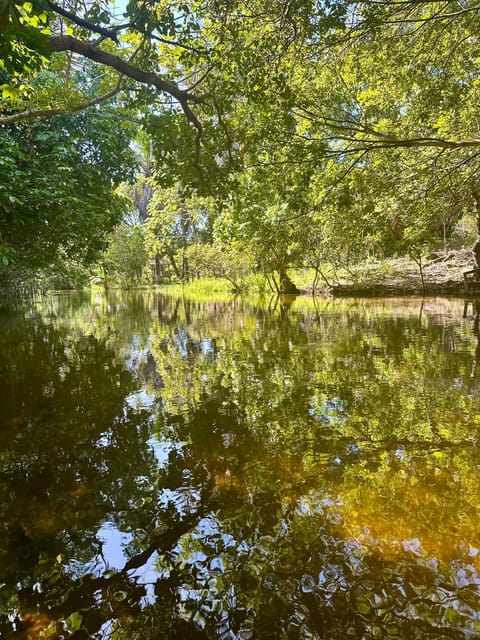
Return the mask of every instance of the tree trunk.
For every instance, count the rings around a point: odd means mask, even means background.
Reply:
[[[158,283],[160,282],[163,276],[163,267],[161,257],[159,253],[156,253],[155,258],[155,269],[154,267],[155,275],[155,282]]]
[[[265,273],[265,277],[269,287],[270,291],[274,292],[274,287],[273,287],[269,277],[267,273]]]
[[[280,293],[279,285],[277,283],[274,273],[272,273],[272,280],[274,284],[277,295]]]
[[[318,269],[316,269],[315,272],[315,274],[312,286],[312,293],[313,297],[315,295],[316,287],[318,282],[319,276]]]
[[[182,275],[176,263],[175,258],[173,253],[168,253],[167,256],[174,271],[175,275],[180,282],[182,279]]]
[[[480,268],[480,190],[476,185],[472,187],[473,207],[475,215],[476,220],[477,234],[477,238],[475,243],[472,248],[472,252],[474,259],[474,264],[475,268]]]
[[[279,283],[279,292],[283,294],[299,294],[300,292],[296,286],[290,279],[287,273],[286,267],[282,265],[278,270],[280,282]]]
[[[184,249],[182,257],[182,282],[188,282],[190,279],[190,269],[189,262]]]

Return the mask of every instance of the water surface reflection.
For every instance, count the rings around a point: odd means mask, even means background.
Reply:
[[[480,384],[474,364],[477,352],[475,322],[463,317],[463,302],[446,300],[338,301],[300,299],[255,305],[237,300],[202,303],[139,293],[127,295],[59,296],[0,312],[0,511],[0,632],[3,638],[113,638],[118,640],[176,638],[480,638],[480,500],[479,473]]]

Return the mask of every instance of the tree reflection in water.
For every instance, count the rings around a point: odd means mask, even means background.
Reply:
[[[480,638],[478,437],[480,406],[478,381],[470,376],[475,345],[471,326],[462,323],[460,307],[451,301],[447,310],[427,304],[420,317],[414,303],[297,302],[258,309],[238,301],[203,304],[140,295],[107,299],[52,298],[42,308],[4,312],[0,320],[1,457],[0,632],[4,638],[114,638],[118,640],[176,638]]]

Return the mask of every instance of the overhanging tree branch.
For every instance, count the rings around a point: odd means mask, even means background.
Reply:
[[[40,118],[44,119],[60,115],[82,111],[105,101],[114,96],[120,91],[121,87],[122,77],[120,77],[116,87],[110,91],[98,97],[75,106],[71,106],[67,108],[28,110],[5,116],[0,116],[0,126],[14,124],[18,122]]]
[[[188,121],[196,130],[196,137],[195,141],[196,149],[195,155],[198,163],[200,144],[200,140],[203,132],[203,128],[198,118],[191,108],[190,103],[198,103],[203,102],[205,98],[194,94],[187,90],[183,90],[173,82],[162,78],[156,73],[145,71],[129,63],[118,56],[106,52],[91,44],[69,35],[59,35],[50,38],[50,50],[54,52],[71,51],[100,64],[114,69],[124,76],[146,85],[153,86],[158,90],[171,96],[179,103]]]
[[[430,137],[423,137],[407,139],[391,138],[372,139],[364,138],[358,138],[350,136],[338,134],[334,139],[342,140],[353,144],[358,143],[358,148],[353,149],[359,151],[368,150],[374,150],[394,148],[429,148],[452,149],[461,149],[480,146],[480,139],[476,138],[461,140],[448,140]]]
[[[81,18],[75,14],[59,6],[50,0],[46,0],[49,7],[53,12],[66,18],[75,24],[86,29],[91,32],[100,34],[106,38],[110,38],[117,44],[119,44],[117,30],[103,27],[94,24]]]
[[[130,64],[118,56],[106,52],[91,44],[69,35],[59,35],[50,38],[49,47],[52,52],[71,51],[105,66],[111,67],[123,75],[144,84],[153,86],[160,91],[168,94],[175,98],[182,106],[186,102],[200,102],[203,100],[186,90],[181,89],[173,82],[164,79],[152,72],[145,71]]]
[[[295,134],[298,138],[302,138],[307,142],[336,142],[343,141],[351,144],[354,151],[374,150],[394,148],[436,148],[448,150],[480,147],[480,138],[471,138],[456,140],[451,140],[430,136],[420,136],[409,138],[402,138],[391,133],[384,133],[365,123],[346,117],[340,119],[327,115],[314,113],[301,106],[295,115],[316,124],[321,125],[324,129],[323,135],[315,136],[309,136],[302,134]]]

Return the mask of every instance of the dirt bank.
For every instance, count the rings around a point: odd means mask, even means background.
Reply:
[[[387,296],[410,295],[442,295],[464,296],[465,292],[463,273],[473,268],[473,258],[470,248],[444,253],[431,254],[422,264],[423,284],[419,265],[407,258],[401,258],[364,265],[352,270],[348,277],[332,284],[328,292],[334,296]]]

